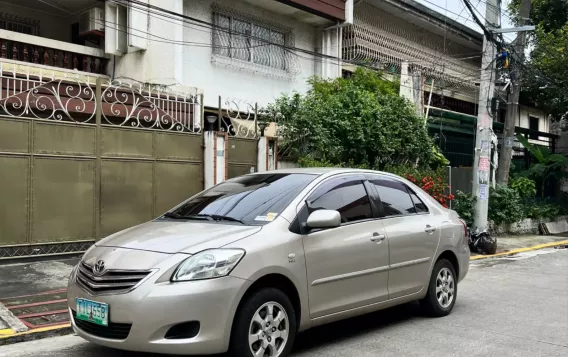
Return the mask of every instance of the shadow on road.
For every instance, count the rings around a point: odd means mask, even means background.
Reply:
[[[307,331],[297,336],[295,345],[292,355],[306,352],[350,339],[363,336],[400,323],[409,323],[409,320],[418,319],[422,318],[418,303],[410,303],[362,316],[314,328]],[[162,355],[112,350],[104,347],[88,344],[83,349],[84,354],[88,356],[121,357],[167,357]],[[220,355],[217,357],[225,357],[225,355]]]

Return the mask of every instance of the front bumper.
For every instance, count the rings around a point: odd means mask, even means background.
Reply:
[[[78,335],[93,343],[113,348],[132,351],[184,355],[225,353],[228,349],[232,323],[238,304],[251,283],[246,280],[230,276],[216,279],[188,282],[170,283],[171,282],[155,283],[163,272],[157,271],[132,292],[115,295],[91,295],[81,288],[75,281],[71,280],[68,289],[68,304],[70,310],[76,311],[76,299],[81,298],[109,304],[109,322],[132,325],[127,337],[122,340],[103,338],[80,330],[72,316],[72,327]],[[195,337],[186,339],[166,339],[165,335],[171,326],[190,321],[197,321],[201,324],[199,332]]]

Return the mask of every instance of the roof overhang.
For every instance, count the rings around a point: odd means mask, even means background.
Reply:
[[[438,35],[446,37],[450,41],[457,43],[475,50],[482,48],[483,42],[483,35],[459,22],[413,0],[361,0],[367,2],[392,14],[395,16]]]

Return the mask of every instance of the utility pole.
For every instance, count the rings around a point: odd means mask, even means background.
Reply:
[[[517,55],[513,64],[513,68],[511,74],[511,85],[512,87],[507,96],[507,108],[504,128],[503,139],[501,145],[501,149],[497,174],[497,182],[504,185],[508,184],[509,174],[512,157],[512,153],[515,133],[515,125],[518,121],[519,113],[518,103],[521,90],[521,79],[519,67],[523,61],[527,35],[526,31],[520,31],[514,45],[514,51]],[[520,26],[527,24],[530,14],[531,0],[522,0],[520,7]]]
[[[496,46],[486,33],[484,37],[483,46],[484,54],[482,58],[481,73],[477,125],[473,179],[473,184],[472,191],[477,197],[475,208],[474,223],[474,228],[480,232],[487,231],[488,215],[489,190],[491,139],[493,120],[490,110],[494,91]],[[500,1],[496,0],[487,0],[485,17],[486,21],[485,26],[490,33],[500,21]]]

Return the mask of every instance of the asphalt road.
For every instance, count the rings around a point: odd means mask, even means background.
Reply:
[[[438,357],[453,356],[492,356],[507,357],[568,356],[568,249],[560,250],[551,249],[525,254],[515,259],[492,259],[475,263],[465,281],[459,285],[458,301],[452,314],[446,318],[432,319],[421,317],[416,304],[410,304],[362,317],[314,329],[299,336],[293,357],[335,356],[350,357],[434,356]],[[29,357],[41,355],[58,357],[158,357],[153,355],[115,351],[90,344],[75,336],[66,336],[0,347],[0,357]]]

